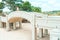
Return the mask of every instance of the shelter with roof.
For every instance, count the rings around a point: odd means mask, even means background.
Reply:
[[[0,27],[5,27],[7,31],[8,29],[8,31],[12,29],[10,28],[13,27],[13,29],[16,29],[16,22],[18,22],[19,26],[20,29],[22,27],[22,23],[23,19],[27,20],[29,23],[30,21],[30,23],[32,27],[32,35],[33,33],[32,38],[33,40],[35,39],[35,31],[34,32],[35,28],[35,21],[33,20],[36,20],[35,17],[46,17],[46,15],[35,12],[28,12],[22,11],[16,10],[18,11],[14,11],[9,14],[5,14],[5,16],[0,16]],[[34,38],[33,38],[33,37],[34,37]]]
[[[23,20],[27,20],[31,25],[32,29],[32,40],[37,40],[37,35],[39,35],[39,38],[42,38],[43,36],[43,34],[48,35],[49,34],[48,31],[52,29],[59,29],[60,27],[59,28],[60,24],[60,20],[59,22],[60,18],[60,16],[49,16],[41,13],[33,12],[28,12],[22,11],[16,10],[18,11],[14,11],[7,15],[6,13],[4,16],[0,16],[0,27],[5,27],[7,31],[8,29],[8,31],[12,29],[11,28],[12,26],[14,30],[17,29],[16,24],[17,21],[19,25],[19,28],[22,28],[22,22]],[[39,29],[39,33],[37,34],[37,29]],[[43,32],[44,29],[44,34]],[[51,36],[51,33],[50,34]]]

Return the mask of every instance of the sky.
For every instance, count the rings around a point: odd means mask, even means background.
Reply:
[[[56,10],[60,10],[60,0],[22,0],[24,1],[28,1],[32,4],[31,5],[38,7],[41,7],[42,11],[51,11]]]
[[[29,1],[31,4],[32,5],[37,7],[41,7],[42,11],[51,11],[56,10],[60,10],[60,0],[22,0],[25,1]],[[0,1],[1,1],[2,0],[0,0]]]

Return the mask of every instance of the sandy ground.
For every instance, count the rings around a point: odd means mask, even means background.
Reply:
[[[50,40],[49,36],[48,35],[46,36],[45,36],[42,38],[36,40]]]
[[[22,25],[22,29],[14,30],[10,31],[6,31],[6,29],[2,28],[0,28],[0,40],[32,40],[32,34],[31,29],[32,29],[30,24],[27,23]]]

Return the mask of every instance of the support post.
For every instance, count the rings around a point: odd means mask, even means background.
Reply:
[[[37,28],[35,26],[35,40],[37,40]]]
[[[39,38],[42,38],[43,36],[43,28],[39,28]]]
[[[8,20],[8,15],[5,16],[7,17],[6,20],[7,18],[6,25],[6,30],[9,31],[11,30],[10,27]]]
[[[19,28],[23,27],[22,26],[22,22],[19,22]]]
[[[14,31],[16,28],[16,23],[14,21],[13,26]]]
[[[10,29],[9,22],[6,22],[6,30],[9,31],[10,31]]]
[[[19,28],[22,28],[22,17],[19,22]]]
[[[2,22],[0,20],[0,28],[4,27],[2,26]]]
[[[44,29],[44,34],[45,36],[48,35],[48,29]]]
[[[2,27],[1,16],[0,19],[0,28],[2,28]]]

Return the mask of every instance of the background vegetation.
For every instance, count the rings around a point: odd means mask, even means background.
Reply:
[[[6,5],[3,5],[1,1],[0,6],[1,4],[0,9],[3,9],[4,6],[8,6],[10,10],[15,11],[16,11],[16,7],[19,7],[20,10],[26,11],[31,12],[29,11],[36,12],[41,12],[41,8],[37,7],[31,6],[31,3],[27,1],[23,2],[25,1],[19,0],[5,0],[6,4],[4,3]]]
[[[55,15],[53,16],[58,15],[59,17],[60,13],[60,10],[55,11],[43,12],[42,11],[40,7],[38,7],[32,6],[30,2],[26,1],[25,2],[21,0],[5,0],[6,3],[2,2],[4,1],[0,2],[0,15],[2,13],[2,9],[6,7],[8,7],[10,10],[15,11],[16,11],[17,6],[19,9],[20,10],[30,12],[37,12],[41,13],[42,12],[44,14],[48,14],[50,16]]]

